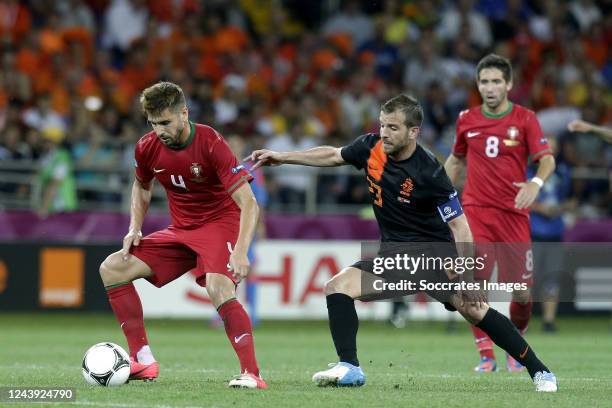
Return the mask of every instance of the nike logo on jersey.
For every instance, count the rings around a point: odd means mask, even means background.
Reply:
[[[157,174],[157,173],[161,173],[165,171],[165,169],[155,169],[154,167],[153,172]]]
[[[239,336],[235,336],[234,339],[234,340],[236,344],[240,342],[244,337],[249,335],[249,333],[245,333]]]
[[[467,132],[467,137],[469,138],[474,137],[480,134],[482,132]]]
[[[525,280],[531,278],[533,274],[534,273],[529,273],[525,274],[522,274],[521,278]]]

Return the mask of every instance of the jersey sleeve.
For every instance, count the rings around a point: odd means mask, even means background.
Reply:
[[[446,173],[443,166],[440,163],[435,170],[432,176],[431,183],[434,203],[439,206],[448,202],[452,195],[456,194],[457,192],[449,178]]]
[[[463,210],[459,200],[457,192],[446,173],[442,165],[440,163],[433,173],[431,182],[433,201],[443,221],[448,222],[455,218],[456,218],[463,214]]]
[[[240,164],[223,138],[219,136],[214,140],[212,147],[209,149],[211,162],[215,169],[217,176],[223,185],[228,194],[232,194],[241,186],[245,183],[252,181],[253,177],[244,165]]]
[[[365,168],[370,154],[371,147],[376,143],[377,136],[373,134],[367,134],[357,137],[351,144],[344,146],[341,150],[341,155],[344,160],[358,169]]]
[[[528,147],[529,157],[534,163],[544,156],[552,154],[547,138],[544,135],[536,115],[530,111],[527,116],[525,125],[527,145]]]
[[[140,142],[138,142],[135,147],[135,175],[138,180],[142,183],[148,183],[153,179],[154,175],[153,171],[148,161],[146,153],[143,144]]]
[[[461,157],[465,157],[467,150],[467,145],[464,133],[463,121],[462,116],[468,111],[464,111],[460,113],[456,123],[455,132],[455,140],[452,149],[452,153],[456,156]]]

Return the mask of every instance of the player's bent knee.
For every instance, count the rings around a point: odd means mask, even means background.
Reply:
[[[338,293],[337,291],[339,290],[341,285],[340,285],[338,281],[335,277],[325,282],[324,287],[324,291],[325,295],[329,295],[331,294]]]
[[[213,273],[206,274],[206,290],[214,306],[217,308],[229,300],[236,297],[235,285],[230,278],[223,274]]]
[[[325,284],[325,295],[329,295],[337,293],[346,293],[348,288],[347,282],[345,276],[341,276],[341,273],[328,280]]]
[[[471,304],[466,304],[463,315],[470,323],[475,325],[481,321],[484,317],[489,307],[488,305],[479,306]]]
[[[112,257],[114,255],[110,255],[100,264],[99,268],[99,272],[104,285],[106,286],[114,284],[120,281],[118,278],[119,274],[115,270],[113,266],[113,262]]]
[[[355,286],[355,272],[360,270],[348,268],[343,270],[325,283],[324,291],[325,289],[325,295],[329,295],[337,293],[345,294],[353,298],[357,297],[359,295],[358,290]]]
[[[102,263],[99,268],[99,272],[104,285],[107,286],[122,282],[130,282],[139,278],[145,278],[153,275],[153,273],[149,267],[142,261],[132,255],[126,260],[124,260],[121,252],[115,252],[107,257]]]

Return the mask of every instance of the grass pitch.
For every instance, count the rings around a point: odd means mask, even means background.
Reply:
[[[361,364],[367,376],[366,386],[359,388],[317,388],[311,381],[312,374],[336,359],[326,322],[263,322],[255,331],[258,359],[270,388],[264,391],[227,389],[227,381],[239,371],[239,366],[223,330],[210,328],[205,321],[146,320],[151,346],[160,364],[160,378],[154,383],[133,382],[117,388],[92,387],[86,384],[81,374],[81,358],[88,347],[100,341],[113,341],[127,348],[123,335],[112,315],[88,314],[0,314],[0,386],[39,387],[76,387],[76,403],[49,404],[44,406],[141,408],[182,407],[351,407],[355,406],[476,407],[570,407],[611,406],[612,374],[612,335],[607,318],[580,318],[561,320],[559,334],[549,336],[538,331],[539,322],[534,322],[527,339],[542,359],[558,375],[559,392],[555,394],[537,394],[527,374],[501,372],[484,374],[470,372],[478,359],[467,324],[460,323],[457,332],[448,335],[444,323],[411,322],[405,329],[396,329],[382,323],[362,322],[359,330],[358,347]],[[0,404],[0,406],[43,406],[39,403]],[[505,368],[505,355],[497,349],[498,362]]]

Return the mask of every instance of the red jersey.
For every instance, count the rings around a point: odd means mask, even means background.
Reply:
[[[163,185],[167,194],[172,225],[178,228],[188,229],[200,226],[206,222],[230,215],[239,217],[240,209],[231,197],[232,193],[243,184],[252,180],[252,177],[246,169],[240,165],[222,136],[211,127],[190,122],[190,136],[181,148],[171,148],[165,145],[159,140],[154,131],[147,133],[136,143],[135,154],[136,178],[142,182],[148,182],[155,178]]]
[[[512,212],[528,215],[529,209],[519,210],[514,207],[516,195],[520,189],[512,183],[526,181],[526,170],[528,158],[535,162],[551,152],[548,142],[544,136],[535,113],[519,105],[510,103],[508,110],[500,115],[485,114],[480,106],[463,111],[459,115],[456,125],[456,134],[455,143],[452,150],[454,155],[467,158],[467,177],[462,199],[463,206],[471,206],[493,207]]]

